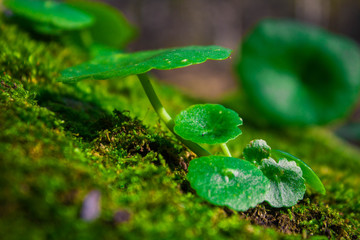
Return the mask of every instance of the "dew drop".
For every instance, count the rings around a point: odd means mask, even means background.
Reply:
[[[223,175],[225,179],[226,183],[227,181],[228,183],[229,179],[233,179],[235,176],[232,169],[222,169],[221,171],[221,175]]]

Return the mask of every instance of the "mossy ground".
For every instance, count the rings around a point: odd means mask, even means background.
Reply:
[[[185,177],[188,162],[194,157],[169,134],[164,131],[135,78],[130,78],[120,81],[85,81],[75,85],[65,85],[54,82],[61,69],[82,61],[86,58],[74,49],[63,46],[54,39],[37,39],[25,32],[0,20],[0,175],[0,232],[3,239],[299,239],[317,235],[332,238],[357,239],[360,234],[360,175],[360,152],[339,140],[325,129],[320,128],[283,130],[259,127],[246,119],[246,108],[240,112],[244,119],[243,136],[229,144],[234,156],[240,156],[243,147],[253,138],[264,138],[272,148],[287,151],[303,159],[317,172],[327,188],[327,196],[319,196],[308,191],[304,200],[290,209],[274,209],[265,204],[259,206],[244,213],[235,212],[226,208],[216,207],[201,200],[191,189]],[[164,103],[173,114],[196,102],[185,97],[168,87],[159,84],[158,90]],[[83,221],[80,214],[85,196],[94,189],[101,192],[101,208],[100,217],[93,221]]]

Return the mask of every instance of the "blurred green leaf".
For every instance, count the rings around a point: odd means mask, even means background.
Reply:
[[[101,45],[116,49],[122,49],[136,36],[137,32],[135,28],[130,24],[120,11],[107,4],[100,2],[84,0],[69,0],[71,1],[66,1],[69,5],[90,15],[94,17],[94,24],[91,25],[88,30],[89,30],[92,38],[92,44]]]
[[[41,24],[45,26],[62,29],[67,30],[81,29],[90,25],[93,23],[93,18],[89,15],[81,11],[75,9],[71,7],[64,3],[53,1],[31,0],[5,0],[4,5],[8,8],[15,14],[21,16],[22,18],[26,18],[38,23],[42,29]]]
[[[347,115],[356,102],[360,89],[360,51],[356,43],[344,37],[335,35],[318,28],[291,21],[273,20],[262,20],[245,38],[241,45],[241,53],[236,64],[236,69],[245,92],[262,117],[276,125],[288,124],[295,125],[324,124]]]

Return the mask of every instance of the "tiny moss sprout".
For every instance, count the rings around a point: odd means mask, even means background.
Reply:
[[[199,104],[189,107],[176,116],[175,120],[170,116],[158,98],[146,73],[152,69],[167,70],[202,63],[209,59],[216,60],[223,60],[230,56],[231,50],[217,46],[191,46],[187,47],[155,50],[132,53],[118,53],[96,58],[88,62],[63,70],[62,75],[58,80],[67,83],[73,83],[85,79],[93,79],[98,80],[115,78],[120,79],[132,75],[137,75],[146,94],[155,111],[171,132],[175,134],[182,143],[200,157],[190,162],[188,170],[188,179],[191,185],[202,198],[216,205],[225,206],[238,211],[244,211],[266,200],[272,207],[289,207],[294,205],[303,198],[305,191],[305,182],[321,193],[325,193],[322,183],[311,169],[300,160],[284,152],[276,151],[275,159],[271,158],[271,149],[264,140],[253,140],[244,150],[244,159],[234,158],[227,146],[227,142],[239,136],[242,132],[239,128],[243,122],[237,113],[218,104]],[[225,156],[213,156],[199,144],[219,144]]]

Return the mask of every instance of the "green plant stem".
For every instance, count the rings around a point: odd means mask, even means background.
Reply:
[[[139,74],[138,77],[147,96],[156,113],[157,113],[160,118],[165,124],[170,131],[186,146],[197,155],[200,156],[207,156],[211,155],[209,152],[204,149],[199,145],[191,141],[186,140],[177,135],[173,130],[175,125],[173,120],[164,107],[161,103],[159,99],[154,90],[149,78],[146,74]]]
[[[226,144],[227,143],[225,143],[221,144],[221,146],[222,150],[226,156],[231,157],[232,157],[231,153],[230,153],[229,149]]]

